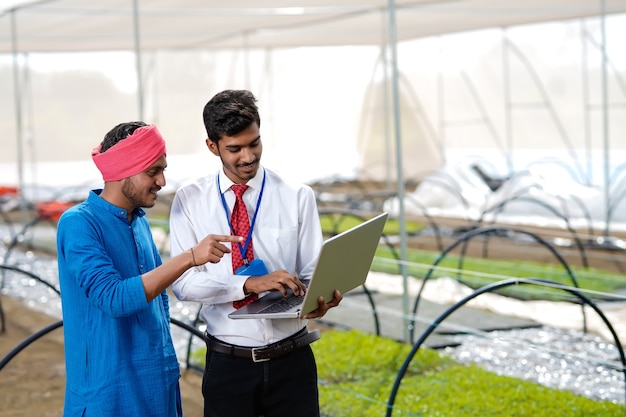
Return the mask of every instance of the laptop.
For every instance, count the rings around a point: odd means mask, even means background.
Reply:
[[[313,275],[307,284],[307,292],[302,296],[296,296],[289,290],[287,297],[283,297],[282,293],[278,291],[271,291],[257,300],[229,314],[231,319],[244,319],[248,318],[261,319],[301,318],[306,314],[318,308],[317,298],[322,295],[326,301],[333,300],[335,288],[343,294],[363,284],[366,280],[374,255],[379,243],[389,213],[385,212],[350,229],[328,239],[323,243]]]

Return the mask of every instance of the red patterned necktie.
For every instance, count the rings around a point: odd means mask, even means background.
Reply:
[[[246,207],[242,197],[244,192],[249,188],[244,184],[235,184],[231,186],[236,198],[231,217],[231,225],[233,230],[233,234],[247,238],[250,227],[249,219]],[[233,272],[245,264],[241,252],[245,243],[245,239],[243,243],[234,244],[232,251],[232,260]],[[258,295],[255,293],[251,293],[243,299],[233,302],[233,308],[238,309],[257,299]],[[246,258],[248,261],[253,259],[252,239],[250,239],[246,252]]]

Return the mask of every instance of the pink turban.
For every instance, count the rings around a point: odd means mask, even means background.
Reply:
[[[166,154],[166,149],[165,142],[155,125],[141,127],[136,129],[133,134],[115,144],[104,152],[100,152],[101,147],[100,145],[92,150],[92,159],[101,173],[105,182],[121,180],[132,176],[142,172],[148,168],[162,156]]]

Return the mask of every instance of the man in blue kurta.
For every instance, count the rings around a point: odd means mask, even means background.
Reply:
[[[156,202],[158,192],[165,184],[166,152],[165,143],[155,126],[139,122],[120,123],[107,134],[101,144],[93,150],[92,157],[104,180],[104,188],[91,191],[87,199],[64,213],[58,224],[57,242],[59,275],[61,288],[66,362],[66,387],[64,416],[182,417],[179,381],[180,371],[169,328],[169,306],[166,288],[187,269],[210,262],[215,263],[231,250],[220,242],[240,242],[240,237],[209,235],[195,246],[163,263],[154,241],[142,207],[152,207]]]

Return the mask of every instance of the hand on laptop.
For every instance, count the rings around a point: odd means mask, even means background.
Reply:
[[[287,290],[291,289],[294,294],[298,296],[306,294],[306,286],[294,275],[290,274],[285,270],[277,270],[266,275],[258,276],[250,276],[246,281],[244,285],[244,292],[247,294],[252,292],[259,294],[266,291],[280,291],[285,296],[287,296]]]
[[[318,303],[319,307],[315,310],[303,316],[303,319],[312,319],[319,318],[323,317],[330,308],[336,307],[340,303],[343,298],[343,296],[340,291],[336,290],[334,292],[334,297],[331,301],[327,303],[321,295],[318,299]]]

